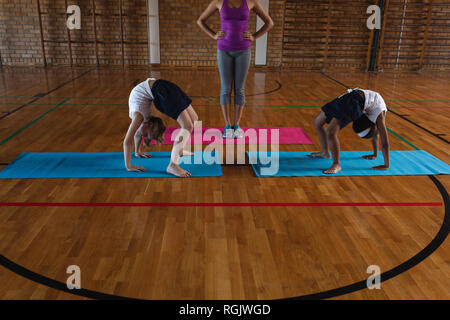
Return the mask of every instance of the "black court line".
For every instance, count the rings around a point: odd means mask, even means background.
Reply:
[[[250,94],[246,94],[246,97],[262,95],[265,95],[273,93],[280,90],[282,88],[282,84],[277,80],[273,80],[276,82],[277,86],[276,88],[271,90],[259,93]],[[192,98],[220,98],[220,96],[194,96],[188,95]]]
[[[448,193],[445,188],[435,176],[430,175],[429,177],[433,182],[439,191],[444,201],[445,211],[444,219],[440,229],[433,239],[425,248],[408,260],[388,271],[381,274],[380,277],[380,282],[383,282],[393,278],[409,270],[430,256],[433,252],[437,250],[446,239],[450,231],[450,202]],[[330,290],[318,293],[285,299],[283,300],[310,300],[327,299],[336,297],[355,292],[360,290],[367,289],[367,280],[363,280],[353,284]]]
[[[347,86],[343,83],[337,80],[323,72],[321,72],[321,74],[330,80],[346,88],[346,89],[350,89],[351,88]]]
[[[10,164],[8,163],[0,163],[0,166],[7,166]]]
[[[67,284],[57,281],[36,273],[21,266],[13,262],[2,255],[0,255],[0,265],[21,276],[39,284],[61,291],[83,297],[99,300],[132,300],[134,299],[119,296],[106,294],[94,291],[83,289],[74,289],[72,290],[68,289]]]
[[[430,243],[418,253],[408,260],[396,267],[388,271],[381,274],[380,282],[383,282],[393,278],[407,271],[417,265],[428,257],[439,248],[448,236],[450,229],[450,202],[448,192],[438,179],[430,175],[429,177],[433,182],[439,191],[443,199],[445,208],[444,217],[443,222],[439,231]],[[0,254],[0,265],[16,274],[28,279],[36,283],[61,291],[83,297],[100,300],[137,300],[135,299],[103,293],[84,289],[74,290],[69,290],[66,284],[39,274],[25,268],[8,259],[4,256]],[[366,279],[356,283],[334,289],[312,294],[283,299],[279,300],[315,300],[332,298],[362,290],[367,288]]]
[[[442,136],[446,134],[439,134],[435,133],[424,127],[409,119],[408,119],[406,115],[402,115],[394,111],[390,108],[388,108],[390,112],[404,120],[410,123],[426,132],[443,141],[449,144],[450,142],[446,139],[442,137]],[[322,72],[321,74],[332,81],[346,88],[346,89],[350,89],[350,87],[328,75]]]
[[[252,96],[265,95],[273,93],[278,91],[281,90],[282,86],[282,85],[278,80],[274,80],[277,84],[277,88],[273,89],[272,90],[260,93],[250,94],[245,96],[251,97],[249,96]]]
[[[78,76],[67,81],[61,84],[56,87],[45,93],[40,93],[34,96],[34,98],[28,102],[7,113],[4,115],[0,116],[0,120],[1,120],[20,110],[29,105],[58,90],[68,84],[82,77],[97,68],[92,68],[83,73]]]

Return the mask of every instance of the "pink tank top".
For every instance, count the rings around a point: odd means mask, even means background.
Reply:
[[[229,8],[228,0],[224,0],[220,13],[221,19],[221,30],[225,31],[226,35],[223,39],[218,40],[218,49],[226,51],[239,51],[251,48],[251,40],[244,40],[242,34],[244,31],[248,31],[248,26],[250,11],[247,4],[247,0],[241,0],[241,6],[238,8]]]

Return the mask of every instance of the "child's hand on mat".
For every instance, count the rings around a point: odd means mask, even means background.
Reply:
[[[151,154],[140,152],[136,153],[135,152],[136,157],[141,158],[151,158]]]
[[[379,170],[388,170],[389,168],[389,166],[384,165],[380,165],[378,166],[372,167],[372,169]]]
[[[245,40],[249,40],[253,42],[255,39],[252,33],[248,31],[244,31],[242,35],[243,35],[243,39]]]
[[[142,167],[135,165],[133,165],[129,167],[128,166],[127,171],[136,172],[144,172],[146,169]]]
[[[377,156],[375,155],[365,155],[361,157],[364,159],[373,160],[377,158]]]
[[[225,31],[221,30],[217,32],[214,37],[215,40],[223,39],[224,38],[226,34]]]

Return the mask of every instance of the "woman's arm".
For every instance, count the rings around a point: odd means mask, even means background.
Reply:
[[[260,17],[264,23],[263,27],[262,27],[255,33],[250,38],[248,34],[244,34],[244,39],[249,40],[255,40],[262,36],[266,33],[271,29],[272,29],[274,25],[273,21],[269,15],[264,9],[258,0],[252,0],[254,1],[254,5],[252,9],[256,14],[256,15]]]
[[[213,0],[208,6],[198,19],[197,22],[198,26],[208,35],[213,39],[216,40],[221,39],[225,36],[225,32],[221,30],[217,33],[212,30],[206,23],[206,20],[218,10],[218,2],[217,0]]]
[[[124,147],[124,156],[125,166],[128,171],[136,171],[140,172],[145,171],[145,168],[140,167],[131,165],[131,157],[132,153],[133,141],[137,131],[143,122],[144,118],[140,113],[136,112],[133,114],[133,118],[126,135],[123,143]]]

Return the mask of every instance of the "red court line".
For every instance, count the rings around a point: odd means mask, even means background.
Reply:
[[[443,202],[397,202],[393,203],[389,202],[385,203],[373,203],[369,202],[357,203],[324,202],[286,203],[86,203],[82,202],[78,203],[57,203],[35,202],[0,202],[0,207],[418,207],[439,206],[443,206]]]

